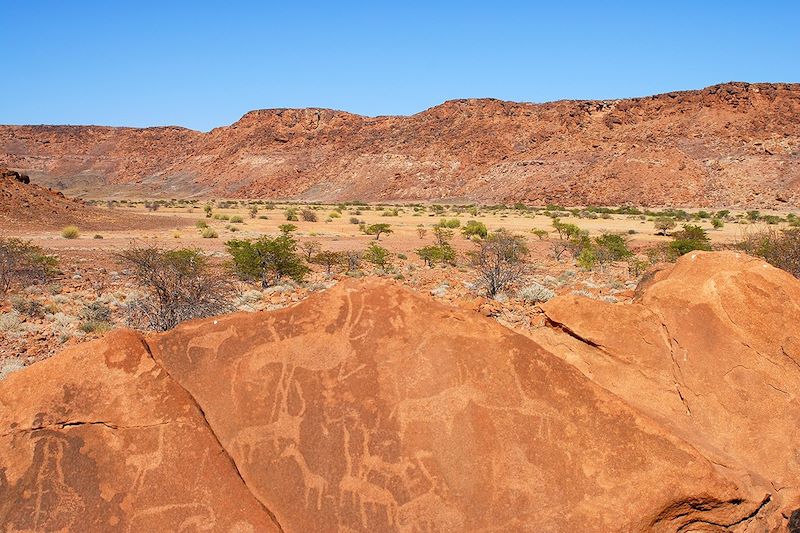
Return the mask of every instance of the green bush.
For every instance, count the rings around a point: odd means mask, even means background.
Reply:
[[[441,264],[454,264],[456,255],[454,249],[448,244],[441,245],[432,245],[421,248],[416,251],[417,255],[424,261],[427,266],[431,267],[438,263]]]
[[[282,278],[287,277],[299,282],[303,280],[309,269],[304,263],[303,259],[297,252],[297,242],[288,232],[276,237],[263,236],[255,241],[249,240],[231,240],[226,243],[226,247],[233,259],[234,270],[241,278],[249,280],[259,280],[263,288],[278,283]]]
[[[488,234],[488,230],[485,224],[479,221],[475,220],[469,220],[466,224],[462,229],[462,233],[465,237],[470,238],[476,237],[477,238],[485,238]]]
[[[711,250],[710,240],[705,230],[696,225],[684,224],[683,229],[672,234],[673,241],[669,245],[670,259],[674,260],[685,254],[695,250],[702,250],[707,251]]]
[[[386,249],[377,244],[373,244],[366,249],[363,255],[363,259],[381,268],[386,268],[389,264],[391,256],[390,252]]]
[[[242,217],[238,215],[233,215],[232,217],[231,215],[229,222],[237,224],[241,224],[245,222],[244,221]]]

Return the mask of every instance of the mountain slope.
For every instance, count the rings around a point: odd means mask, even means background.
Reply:
[[[0,126],[0,160],[10,167],[23,170],[39,182],[78,193],[106,196],[110,190],[128,194],[173,196],[202,195],[343,200],[415,200],[460,199],[489,202],[527,201],[532,203],[673,205],[763,207],[800,205],[800,84],[762,84],[728,83],[700,90],[613,101],[565,101],[531,104],[478,99],[450,101],[412,116],[367,117],[325,109],[279,109],[252,111],[233,124],[204,133],[174,127],[141,129],[86,126]]]

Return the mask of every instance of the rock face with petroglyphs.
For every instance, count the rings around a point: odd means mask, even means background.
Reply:
[[[640,285],[635,303],[628,305],[615,305],[576,296],[556,298],[542,306],[551,327],[539,329],[533,335],[537,342],[581,370],[583,374],[649,415],[661,421],[707,456],[728,470],[742,469],[751,477],[766,480],[773,498],[791,507],[800,507],[800,325],[800,280],[758,259],[736,252],[697,252],[684,255],[676,264],[652,274]]]
[[[170,332],[149,336],[123,331],[36,364],[0,382],[0,522],[13,529],[93,529],[145,531],[179,529],[251,531],[593,531],[760,530],[785,526],[786,505],[768,481],[734,461],[725,466],[671,424],[594,383],[584,373],[529,338],[519,335],[476,313],[446,306],[386,280],[349,280],[296,306],[267,313],[238,314],[187,323]]]

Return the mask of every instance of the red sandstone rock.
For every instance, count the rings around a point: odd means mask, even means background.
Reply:
[[[758,259],[734,252],[716,253],[696,252],[685,255],[673,266],[655,273],[643,286],[634,305],[610,304],[573,296],[555,298],[542,306],[552,328],[534,331],[534,338],[582,371],[589,378],[665,424],[715,462],[732,471],[741,470],[756,479],[771,493],[771,505],[787,513],[800,505],[800,456],[796,453],[800,435],[800,281]]]
[[[175,127],[142,129],[83,126],[0,126],[0,162],[30,174],[35,181],[74,192],[105,196],[114,191],[135,196],[203,194],[217,196],[296,198],[315,200],[411,200],[462,199],[489,202],[521,201],[575,205],[652,205],[782,207],[800,206],[800,85],[728,83],[700,90],[613,101],[565,101],[531,104],[482,99],[450,101],[409,117],[366,117],[325,109],[279,109],[251,111],[234,124],[203,133]]]
[[[504,530],[513,531],[681,531],[730,528],[742,531],[781,521],[772,503],[776,496],[738,470],[713,464],[688,437],[675,435],[667,420],[658,421],[619,399],[537,344],[475,313],[443,305],[391,282],[350,280],[295,306],[275,312],[232,315],[188,323],[170,332],[145,338],[131,332],[117,332],[16,373],[0,383],[0,522],[21,529],[175,530],[179,529],[268,530],[277,522],[284,531]]]

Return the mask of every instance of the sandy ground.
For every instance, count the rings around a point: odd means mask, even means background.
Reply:
[[[557,261],[552,254],[552,242],[557,238],[549,216],[512,210],[493,212],[482,210],[477,216],[448,212],[441,215],[402,206],[398,216],[383,216],[384,208],[347,207],[339,217],[330,218],[335,206],[314,206],[318,222],[292,221],[297,227],[296,236],[301,242],[318,241],[324,250],[363,250],[377,241],[374,236],[364,235],[350,220],[352,216],[367,224],[390,223],[393,233],[381,236],[378,242],[393,253],[392,268],[386,272],[364,263],[361,274],[391,276],[407,285],[448,303],[471,308],[521,332],[543,325],[539,307],[524,300],[517,291],[534,283],[545,287],[554,294],[574,293],[593,298],[622,302],[631,300],[638,278],[624,262],[587,272],[579,269],[568,255]],[[127,213],[153,218],[152,226],[138,224],[138,229],[112,229],[82,232],[78,239],[65,239],[58,230],[0,228],[0,235],[26,238],[58,256],[62,274],[47,286],[35,286],[0,300],[0,376],[9,369],[13,370],[49,356],[66,346],[103,335],[103,331],[84,331],[86,307],[98,301],[110,308],[112,315],[109,327],[125,326],[125,301],[138,288],[113,254],[132,245],[152,245],[165,248],[193,247],[207,252],[215,265],[226,264],[225,241],[235,238],[250,238],[279,233],[279,226],[286,223],[285,204],[269,209],[261,207],[256,218],[251,218],[246,207],[214,208],[214,216],[242,217],[242,224],[205,216],[201,203],[194,207],[165,207],[153,213],[141,205],[114,208],[116,218]],[[456,229],[452,244],[460,252],[457,266],[427,268],[414,251],[433,242],[432,227],[443,218],[459,218],[462,226],[469,220],[480,220],[491,230],[503,228],[526,236],[531,250],[529,272],[514,289],[496,300],[487,300],[475,285],[477,273],[469,266],[464,253],[476,247]],[[346,275],[342,271],[329,278],[318,265],[314,267],[304,286],[292,284],[266,289],[249,284],[241,284],[242,297],[235,305],[242,310],[274,309],[294,304],[316,290],[322,290]],[[631,247],[637,251],[670,238],[656,235],[652,222],[635,216],[613,215],[609,218],[561,218],[595,235],[607,232],[623,233],[629,236]],[[744,233],[767,227],[763,223],[750,224],[726,223],[722,229],[714,230],[707,219],[696,223],[707,229],[713,244],[721,246],[741,238]],[[38,302],[46,310],[43,316],[28,316],[17,308],[20,300]],[[218,233],[218,238],[202,238],[194,223],[202,220]],[[536,228],[552,232],[542,239],[530,232]],[[421,226],[428,231],[421,237],[418,231]]]

